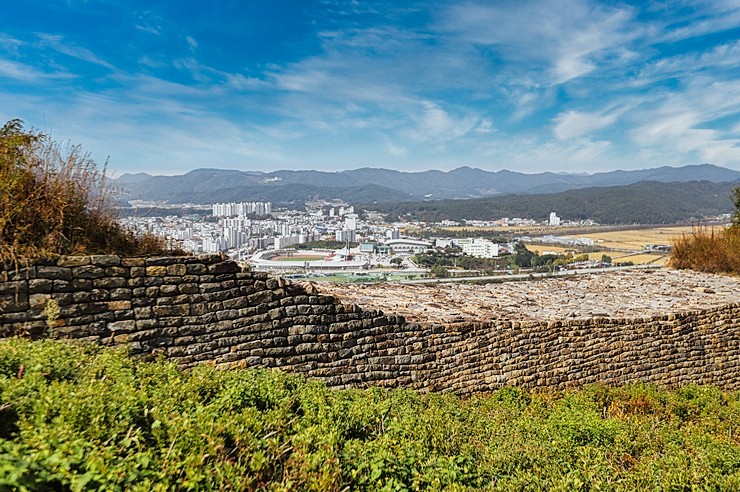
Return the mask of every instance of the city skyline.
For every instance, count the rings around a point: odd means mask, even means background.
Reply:
[[[740,171],[740,6],[736,1],[600,2],[589,0],[502,2],[459,1],[389,2],[330,1],[232,2],[111,2],[100,0],[51,3],[32,0],[6,5],[0,19],[0,116],[6,121],[15,117],[59,140],[79,144],[116,173],[180,174],[202,167],[248,170],[313,169],[329,171],[373,167],[413,171],[471,166],[487,170],[590,172],[710,163]]]

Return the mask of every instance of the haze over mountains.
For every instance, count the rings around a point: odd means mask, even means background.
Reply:
[[[183,175],[171,176],[152,176],[144,173],[123,175],[114,181],[114,185],[122,190],[125,199],[166,200],[172,203],[211,203],[229,201],[269,200],[275,203],[298,202],[316,198],[349,200],[353,202],[390,202],[424,200],[478,198],[496,195],[555,193],[579,188],[627,185],[643,181],[668,182],[708,181],[718,183],[740,181],[740,172],[708,164],[677,167],[662,167],[642,170],[618,171],[590,174],[545,173],[527,174],[505,170],[492,172],[468,167],[461,167],[447,172],[435,170],[420,172],[407,172],[378,168],[365,168],[336,172],[284,170],[269,172],[210,169],[197,169]]]

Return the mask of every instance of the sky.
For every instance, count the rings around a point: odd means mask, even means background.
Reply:
[[[330,171],[371,167],[416,171],[470,166],[492,171],[504,169],[528,173],[547,171],[576,173],[711,163],[740,171],[740,0],[601,2],[593,0],[382,1],[338,0],[202,1],[180,0],[25,0],[3,2],[0,20],[0,124],[16,117],[57,141],[80,145],[113,173],[179,174],[202,167],[246,170],[313,169]]]

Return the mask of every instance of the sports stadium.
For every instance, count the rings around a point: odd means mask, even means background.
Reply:
[[[368,268],[370,263],[368,257],[364,255],[352,255],[347,249],[333,250],[300,250],[286,249],[284,250],[271,250],[259,252],[252,256],[248,261],[254,270],[261,271],[306,271],[311,270],[322,271],[360,270]]]

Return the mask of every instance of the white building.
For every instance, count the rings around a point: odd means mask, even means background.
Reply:
[[[387,240],[386,245],[390,247],[394,252],[402,254],[406,253],[410,254],[415,253],[422,253],[431,247],[431,243],[425,241],[406,239]]]
[[[557,216],[555,212],[551,212],[549,218],[549,225],[552,226],[559,226],[561,223],[561,218]]]
[[[356,238],[356,230],[351,230],[346,229],[340,230],[335,231],[335,241],[341,242],[345,242],[347,241],[351,242],[355,242]]]
[[[257,216],[271,215],[272,211],[272,207],[270,202],[248,202],[236,203],[233,202],[229,203],[217,203],[212,205],[212,215],[218,217],[227,217],[244,216],[254,212]]]
[[[468,255],[481,258],[493,258],[499,256],[499,245],[489,240],[481,238],[468,238],[466,239],[455,240],[455,244],[459,246],[462,250],[462,252]]]

